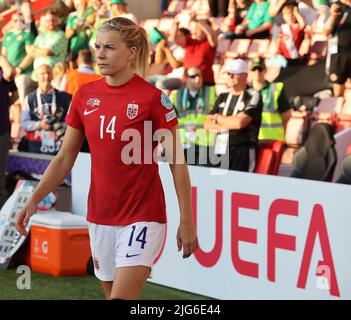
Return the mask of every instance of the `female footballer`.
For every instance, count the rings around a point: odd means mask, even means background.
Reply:
[[[96,47],[96,60],[101,73],[105,78],[81,86],[73,98],[66,120],[67,128],[62,146],[59,152],[49,165],[36,189],[24,207],[17,215],[16,226],[20,233],[26,234],[26,226],[30,218],[36,211],[37,204],[63,181],[72,168],[85,136],[89,143],[92,165],[87,218],[89,227],[90,243],[94,264],[95,275],[100,280],[107,299],[138,299],[146,281],[150,274],[153,262],[159,253],[164,239],[166,218],[164,194],[154,154],[159,142],[162,144],[170,164],[180,209],[180,222],[177,234],[178,251],[183,250],[183,259],[188,257],[199,247],[191,207],[191,187],[187,166],[185,162],[176,129],[178,122],[171,103],[166,95],[146,81],[148,68],[149,50],[147,35],[145,30],[127,18],[114,18],[105,22],[97,32]],[[161,132],[159,140],[150,141],[145,132],[147,125],[151,126],[153,135]]]

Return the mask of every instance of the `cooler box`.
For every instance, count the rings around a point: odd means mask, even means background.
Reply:
[[[63,276],[86,275],[88,262],[91,256],[88,229],[86,218],[66,212],[52,211],[47,213],[37,213],[31,218],[30,257],[30,265],[33,271],[49,274],[55,276]]]

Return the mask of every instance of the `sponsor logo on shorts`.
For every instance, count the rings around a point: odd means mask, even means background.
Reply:
[[[130,258],[142,255],[140,254],[131,254],[127,253],[126,256],[126,258]]]

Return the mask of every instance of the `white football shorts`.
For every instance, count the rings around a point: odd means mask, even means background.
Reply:
[[[151,269],[155,260],[160,252],[164,241],[166,224],[154,222],[138,222],[125,226],[114,226],[100,225],[92,223],[88,223],[89,230],[90,244],[94,266],[94,272],[96,277],[102,281],[113,281],[116,269],[120,267],[133,266],[145,266]]]

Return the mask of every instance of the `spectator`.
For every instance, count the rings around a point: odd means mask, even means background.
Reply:
[[[176,17],[175,19],[172,32],[177,35],[177,42],[185,48],[185,55],[183,63],[183,69],[193,66],[199,67],[202,72],[205,85],[214,85],[214,76],[212,66],[214,62],[217,43],[217,38],[208,20],[200,20],[196,23],[195,36],[195,40],[189,35],[185,36],[178,32],[179,21]],[[193,15],[192,19],[196,21]]]
[[[330,15],[325,26],[325,33],[327,36],[331,36],[328,45],[328,52],[330,56],[329,78],[333,85],[334,96],[344,96],[345,84],[348,78],[351,78],[351,55],[350,51],[351,45],[351,0],[342,0],[332,4],[331,6]]]
[[[95,11],[91,37],[90,36],[89,46],[91,51],[92,49],[92,52],[96,52],[95,51],[96,33],[99,28],[103,25],[103,23],[109,19],[107,13],[107,7],[105,3],[100,0],[95,0],[93,3],[93,7]]]
[[[123,0],[111,0],[111,18],[118,17],[122,17],[127,18],[131,20],[135,23],[137,24],[138,22],[136,17],[133,13],[129,13],[127,7],[127,3]]]
[[[68,110],[71,99],[71,95],[54,89],[51,84],[53,78],[52,69],[49,65],[42,64],[35,71],[38,82],[38,89],[32,92],[26,97],[22,113],[21,121],[22,127],[26,132],[26,139],[28,143],[28,152],[41,153],[54,155],[59,151],[63,138],[66,127],[64,120]]]
[[[7,195],[5,187],[5,175],[7,167],[8,153],[10,145],[9,134],[10,129],[9,116],[9,108],[12,102],[16,99],[16,95],[13,95],[10,99],[10,92],[14,92],[16,91],[14,83],[11,81],[14,79],[15,71],[11,64],[7,60],[4,56],[0,56],[0,208],[2,207],[7,198]]]
[[[46,64],[52,67],[54,67],[57,62],[65,62],[66,57],[67,53],[67,48],[68,42],[63,31],[57,28],[57,18],[53,12],[49,11],[43,16],[43,28],[35,40],[33,45],[29,53],[34,59],[33,67],[35,71],[41,64]]]
[[[272,19],[269,14],[269,2],[264,0],[255,0],[251,5],[242,23],[235,28],[235,32],[230,32],[225,34],[224,39],[246,38],[270,38],[270,30],[272,26]]]
[[[24,29],[29,32],[31,32],[34,36],[35,38],[38,34],[38,32],[33,15],[31,11],[32,6],[32,2],[29,0],[22,0],[20,5],[17,11],[17,14],[21,14],[23,16],[24,24]],[[6,25],[2,27],[2,33],[4,34],[9,32],[13,30],[16,26],[16,22],[15,22],[11,19]]]
[[[281,54],[287,59],[289,64],[293,64],[300,61],[299,50],[304,37],[304,29],[306,24],[303,18],[299,12],[298,7],[293,5],[285,5],[282,10],[283,17],[284,23],[280,25],[279,30],[279,49]]]
[[[5,34],[3,39],[1,53],[11,64],[15,68],[16,72],[15,82],[18,90],[20,104],[23,104],[24,98],[29,92],[36,88],[36,84],[31,79],[31,73],[33,70],[33,58],[26,52],[30,52],[30,45],[32,45],[35,39],[32,33],[24,29],[24,23],[23,16],[16,13],[12,15],[12,20],[14,24],[14,30]]]
[[[252,82],[252,86],[254,90],[260,92],[263,104],[262,121],[258,138],[260,140],[276,140],[285,141],[285,133],[286,127],[291,115],[291,108],[284,88],[284,84],[280,82],[276,82],[270,83],[265,80],[266,68],[264,60],[259,58],[255,58],[250,61],[250,78]]]
[[[101,78],[102,76],[95,74],[93,67],[93,63],[92,56],[91,52],[87,49],[83,49],[78,52],[77,64],[78,68],[69,71],[63,78],[61,84],[62,88],[64,88],[64,91],[72,95],[75,93],[78,88],[82,85]]]
[[[206,130],[214,131],[218,133],[214,147],[210,152],[212,159],[213,155],[218,155],[221,162],[216,164],[211,160],[211,165],[232,170],[245,171],[253,171],[255,167],[256,151],[257,146],[259,129],[261,124],[262,102],[261,95],[253,89],[247,86],[248,70],[248,65],[244,60],[236,59],[226,66],[226,72],[228,76],[227,83],[230,91],[226,93],[222,93],[216,100],[214,108],[210,112],[206,119],[204,126]]]
[[[182,83],[179,82],[183,75],[182,73],[178,73],[178,77],[176,77],[176,74],[172,71],[182,67],[184,56],[185,53],[183,49],[175,44],[172,49],[166,38],[159,40],[156,46],[155,51],[155,59],[153,65],[151,63],[149,75],[150,73],[149,82],[151,83],[160,89],[167,89],[171,81],[176,82],[178,86]]]
[[[74,6],[77,11],[70,13],[67,19],[66,29],[65,33],[68,40],[70,40],[70,45],[69,49],[72,53],[74,59],[76,59],[78,52],[82,49],[89,48],[89,40],[91,33],[90,26],[86,22],[87,18],[94,13],[94,9],[90,7],[87,7],[87,3],[86,0],[74,0]]]
[[[211,109],[213,108],[215,100],[215,86],[206,86],[204,83],[201,71],[198,67],[190,67],[185,70],[186,81],[183,88],[172,92],[171,95],[171,100],[174,106],[178,116],[179,128],[181,142],[185,150],[186,159],[188,164],[206,164],[208,157],[208,148],[209,144],[207,132],[203,128],[206,116]]]
[[[229,6],[229,15],[232,14],[234,19],[232,25],[235,31],[236,26],[241,24],[245,18],[247,14],[251,4],[251,0],[231,0]]]

